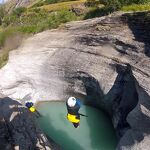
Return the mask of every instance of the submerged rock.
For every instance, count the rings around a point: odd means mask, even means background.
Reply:
[[[86,97],[86,103],[105,110],[111,117],[119,139],[117,150],[142,150],[140,149],[149,150],[150,134],[150,64],[150,60],[149,55],[150,51],[149,38],[149,30],[143,29],[144,23],[141,19],[141,23],[135,24],[134,19],[141,15],[115,13],[109,16],[82,21],[72,22],[65,25],[64,29],[60,29],[42,32],[28,39],[17,49],[11,52],[10,52],[8,64],[0,70],[0,76],[1,80],[0,85],[0,92],[4,95],[16,100],[20,100],[27,96],[26,100],[31,99],[36,101],[51,100],[60,100],[68,98],[71,95],[78,95]],[[142,41],[140,36],[140,35],[142,35]]]

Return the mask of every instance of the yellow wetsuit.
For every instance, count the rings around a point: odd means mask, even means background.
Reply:
[[[76,115],[73,115],[68,113],[67,116],[67,118],[70,122],[75,123],[79,123],[80,122],[80,118],[79,120]]]
[[[36,111],[35,107],[31,106],[33,107],[31,107],[28,109],[32,112],[35,112]]]

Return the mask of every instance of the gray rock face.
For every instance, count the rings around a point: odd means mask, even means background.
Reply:
[[[31,99],[36,102],[38,101],[53,100],[64,100],[71,95],[75,95],[82,96],[86,99],[85,103],[104,109],[111,117],[118,136],[120,140],[117,147],[118,150],[149,150],[150,134],[150,55],[150,51],[148,31],[143,30],[143,24],[136,24],[133,22],[129,23],[129,19],[135,20],[132,18],[139,17],[128,14],[122,14],[118,13],[110,16],[69,23],[65,25],[64,29],[53,30],[40,33],[28,39],[17,49],[10,53],[7,65],[0,70],[0,92],[4,95],[16,100],[20,100],[27,96],[27,100]]]
[[[35,149],[44,150],[51,150],[51,146],[52,147],[49,143],[47,139],[40,129],[39,129],[35,123],[35,119],[32,113],[29,112],[29,111],[16,101],[13,100],[9,98],[2,98],[4,99],[0,99],[0,108],[1,106],[0,113],[0,149],[7,150],[31,150]]]

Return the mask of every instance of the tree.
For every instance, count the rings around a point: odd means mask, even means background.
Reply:
[[[20,17],[22,13],[26,11],[26,8],[24,7],[17,7],[19,8],[14,9],[12,13],[12,15]]]

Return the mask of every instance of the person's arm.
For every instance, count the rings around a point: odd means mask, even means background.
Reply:
[[[79,107],[81,107],[81,102],[78,98],[76,101],[76,102]]]

